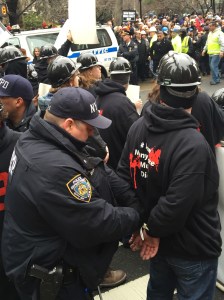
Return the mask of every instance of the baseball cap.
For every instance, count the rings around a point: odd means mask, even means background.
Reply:
[[[120,34],[123,36],[127,35],[131,35],[130,31],[125,30]]]
[[[4,77],[0,78],[0,97],[11,97],[16,98],[21,97],[24,101],[31,102],[34,96],[33,89],[31,83],[26,79],[19,75],[9,74],[11,75],[5,75]]]
[[[96,101],[93,95],[89,92],[81,88],[71,87],[66,87],[58,90],[53,96],[49,105],[47,109],[50,113],[60,118],[70,118],[82,121],[97,128],[104,129],[108,128],[112,122],[111,120],[100,115],[97,108]]]

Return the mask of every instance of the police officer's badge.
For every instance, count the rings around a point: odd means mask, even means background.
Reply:
[[[78,174],[69,181],[66,185],[69,191],[75,199],[85,202],[90,202],[90,201],[92,194],[92,188],[89,181],[84,177],[80,174]]]

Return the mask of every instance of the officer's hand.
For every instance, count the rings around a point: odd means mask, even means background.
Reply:
[[[204,49],[202,52],[202,56],[205,56],[206,51]]]
[[[149,260],[149,259],[154,257],[157,253],[159,248],[160,239],[158,238],[152,237],[147,234],[145,229],[142,230],[144,231],[142,231],[144,239],[142,247],[140,253],[140,257],[144,260]]]

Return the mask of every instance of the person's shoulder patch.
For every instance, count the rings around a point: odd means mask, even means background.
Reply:
[[[80,174],[78,174],[69,181],[66,185],[69,191],[74,198],[80,201],[86,202],[90,202],[92,194],[92,188],[90,183],[87,178],[84,177]]]

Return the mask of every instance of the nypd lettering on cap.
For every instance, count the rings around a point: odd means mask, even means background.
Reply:
[[[90,106],[91,113],[95,113],[97,110],[97,106],[95,101],[92,105],[91,103]]]
[[[9,81],[7,81],[2,78],[0,78],[0,86],[5,89],[7,89],[8,85],[9,85]]]
[[[66,185],[71,195],[76,199],[80,201],[87,202],[87,203],[90,202],[92,194],[92,188],[90,183],[87,178],[84,177],[80,174],[78,174],[69,181]]]

